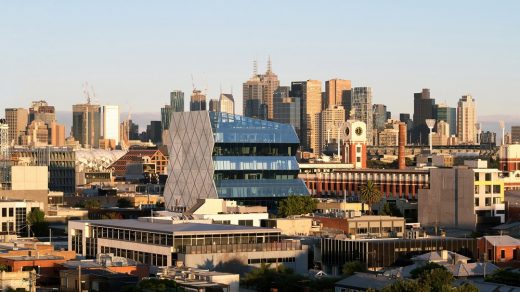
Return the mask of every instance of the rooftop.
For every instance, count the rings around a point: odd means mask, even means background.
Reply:
[[[134,230],[149,231],[168,233],[173,233],[174,235],[203,234],[226,233],[226,234],[233,233],[247,233],[251,232],[260,233],[280,233],[278,229],[265,228],[248,226],[214,224],[192,223],[174,223],[176,224],[165,223],[147,222],[134,219],[126,219],[122,220],[112,219],[106,219],[102,220],[79,220],[74,222],[84,222],[96,226],[101,226],[122,228],[126,228]]]
[[[355,274],[340,281],[336,282],[336,286],[347,288],[362,289],[367,289],[371,288],[379,291],[380,290],[396,281],[397,280],[380,274],[364,273],[355,273]]]
[[[507,235],[504,235],[500,236],[484,236],[485,239],[490,243],[495,246],[519,246],[520,244],[520,240],[517,239]]]

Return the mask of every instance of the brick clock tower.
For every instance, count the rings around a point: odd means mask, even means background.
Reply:
[[[343,124],[342,129],[343,138],[342,157],[342,162],[352,164],[355,169],[366,168],[367,166],[367,144],[366,125],[364,122],[353,120],[348,120]]]

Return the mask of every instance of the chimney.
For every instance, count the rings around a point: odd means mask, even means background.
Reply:
[[[402,170],[406,168],[405,153],[405,144],[407,128],[405,123],[399,123],[398,144],[398,168]]]

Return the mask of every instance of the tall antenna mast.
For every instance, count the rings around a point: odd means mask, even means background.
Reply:
[[[258,66],[256,58],[254,61],[253,59],[253,76],[257,76],[258,74]]]
[[[272,72],[272,64],[270,54],[268,57],[267,68],[267,72],[270,73]]]

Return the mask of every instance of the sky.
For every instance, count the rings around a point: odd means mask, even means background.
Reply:
[[[121,112],[146,113],[158,119],[160,107],[169,102],[169,91],[177,89],[185,91],[188,97],[194,83],[197,88],[206,89],[210,98],[217,98],[220,90],[233,93],[237,102],[237,113],[242,111],[242,85],[252,74],[253,60],[258,60],[260,73],[265,71],[268,56],[272,58],[273,70],[279,77],[282,85],[289,85],[291,81],[312,79],[325,80],[334,78],[351,79],[353,86],[372,86],[373,102],[386,104],[395,117],[401,112],[413,112],[413,93],[429,87],[433,97],[454,107],[462,94],[471,94],[477,100],[478,114],[483,121],[490,122],[503,118],[520,123],[520,68],[520,1],[283,1],[277,0],[255,1],[240,0],[140,1],[41,1],[1,1],[0,9],[0,117],[5,107],[28,107],[32,100],[44,99],[61,111],[71,111],[72,104],[84,102],[83,85],[86,81],[93,86],[96,96],[94,102],[102,104],[119,104]]]

